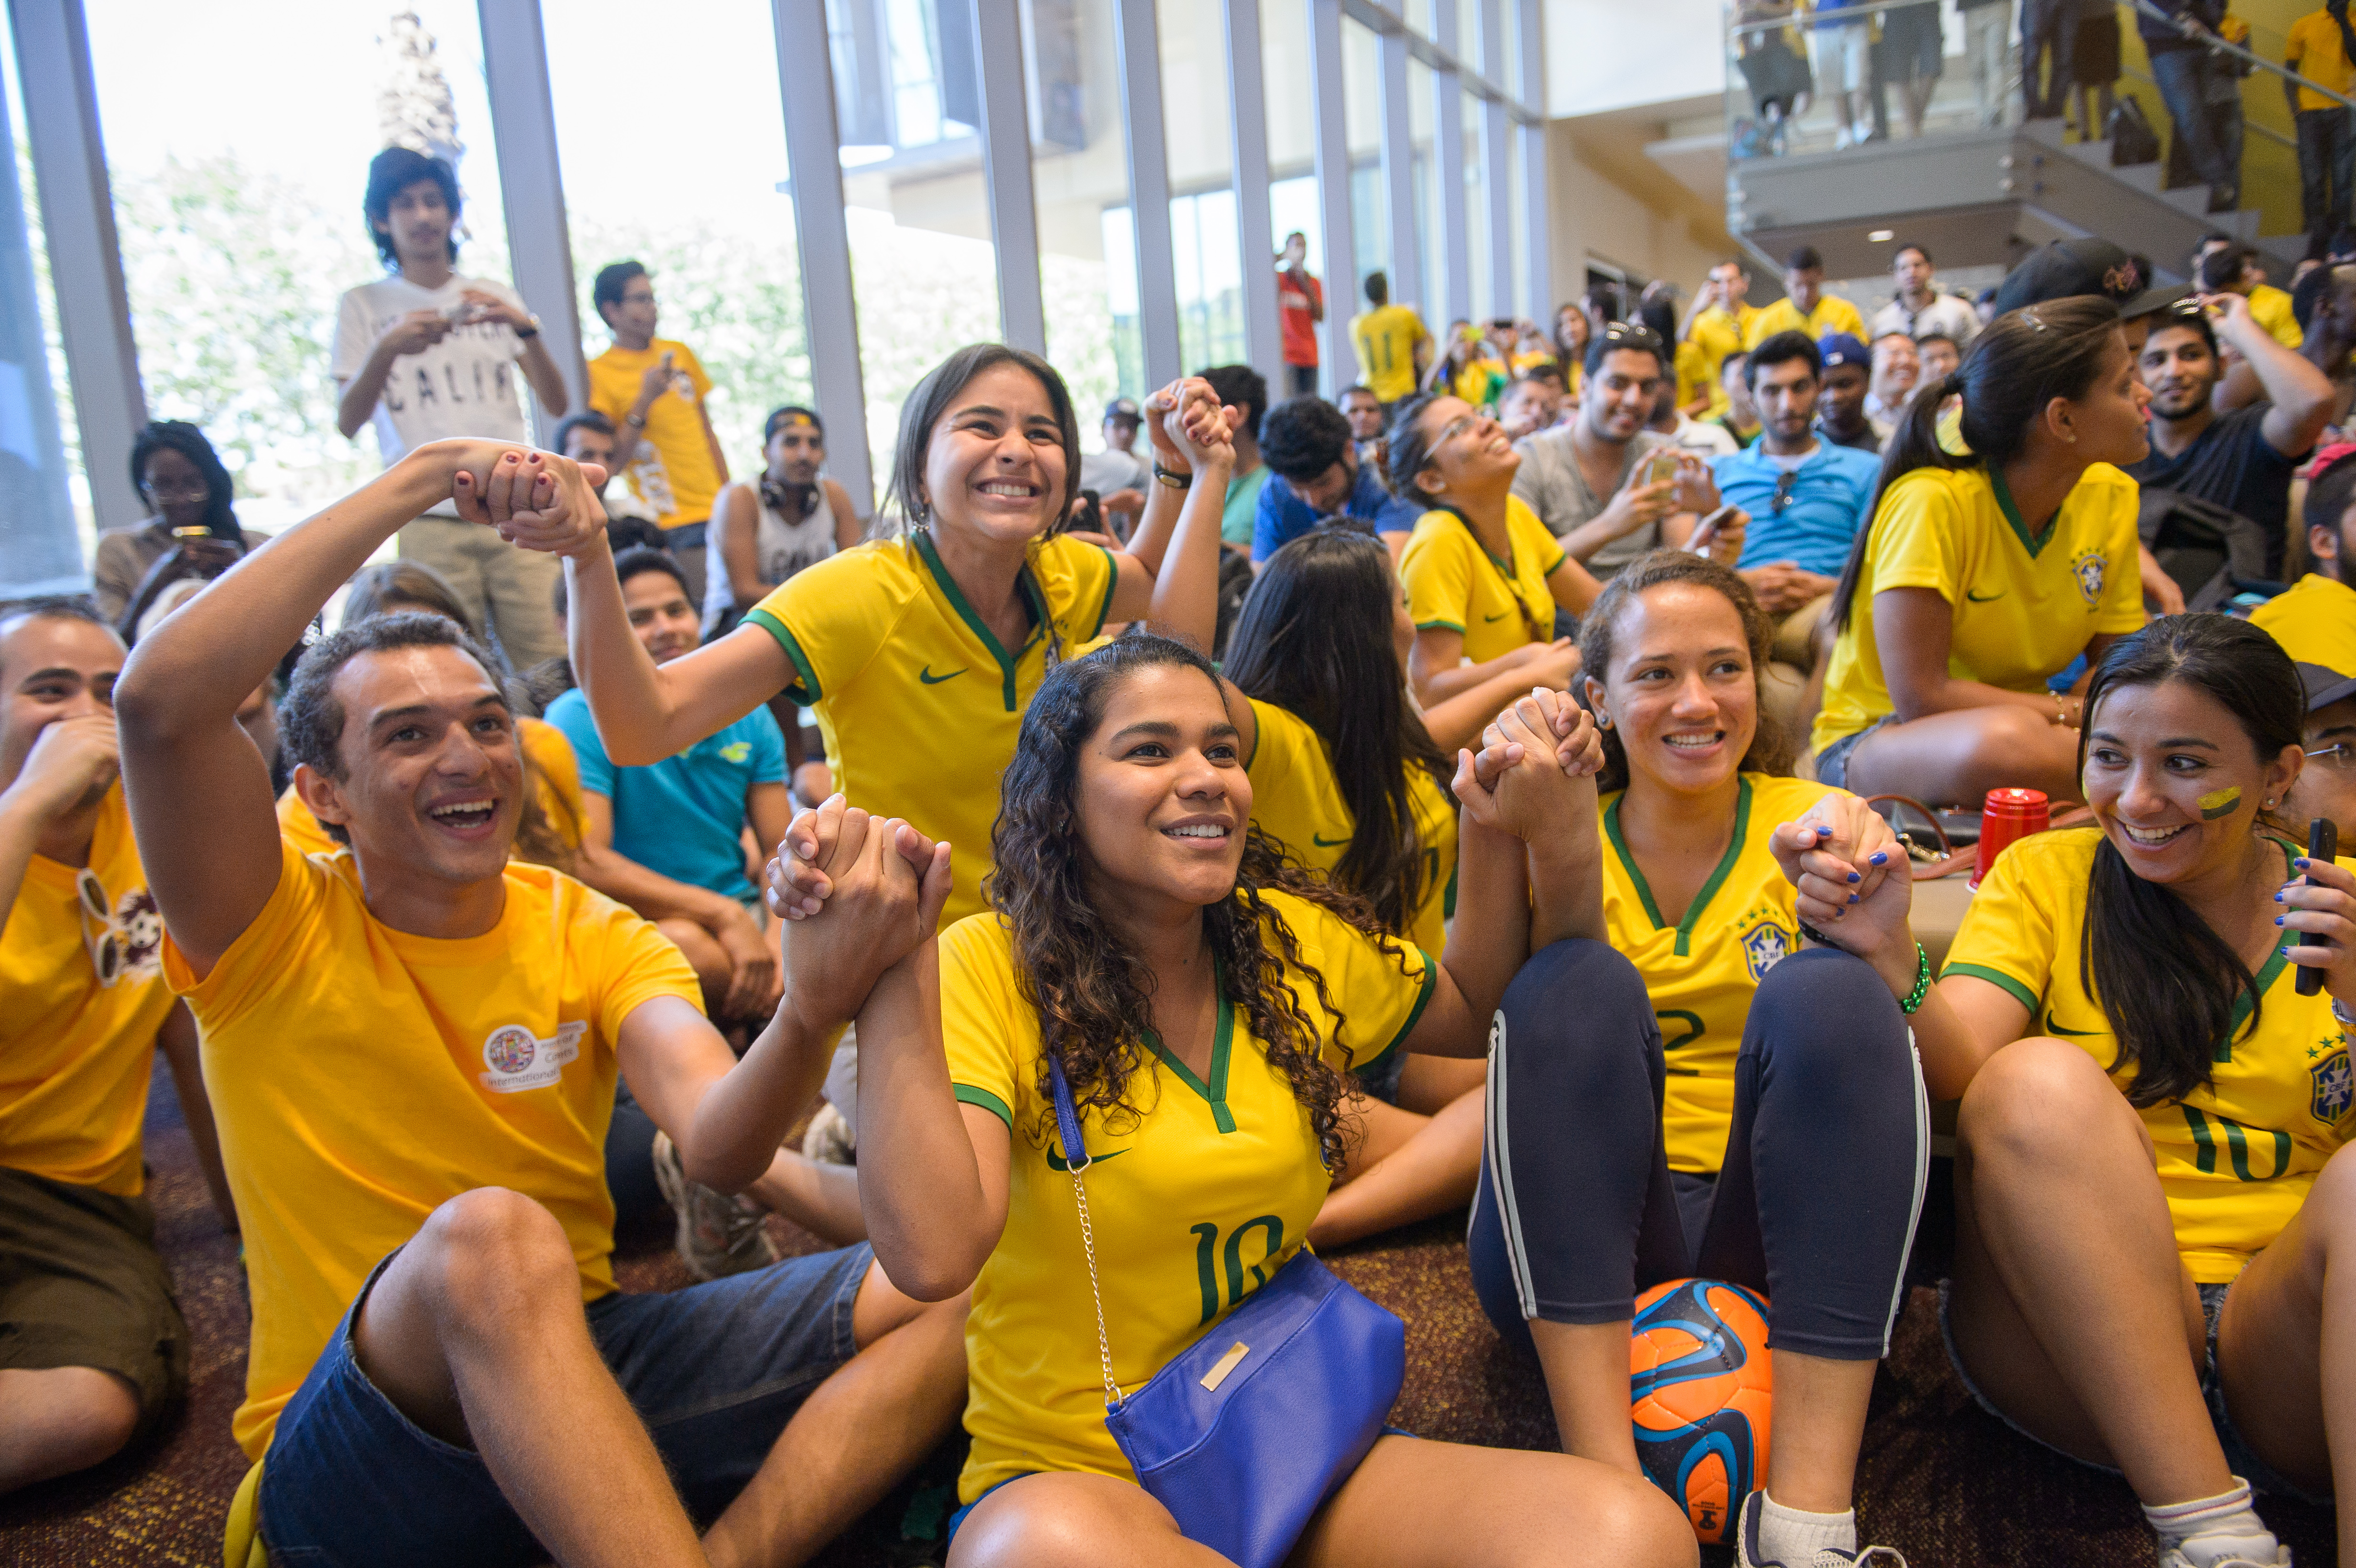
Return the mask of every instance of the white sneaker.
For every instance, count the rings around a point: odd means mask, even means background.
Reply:
[[[2173,1546],[2160,1555],[2158,1568],[2292,1568],[2293,1553],[2271,1535],[2225,1539],[2195,1537]],[[2184,1547],[2211,1541],[2225,1555],[2212,1555],[2206,1552],[2197,1556],[2188,1554]]]
[[[686,1178],[671,1140],[659,1129],[653,1140],[652,1161],[659,1187],[677,1216],[676,1249],[695,1278],[705,1281],[754,1270],[776,1262],[781,1254],[764,1229],[766,1211],[748,1197],[727,1195]]]
[[[842,1166],[856,1165],[852,1129],[845,1115],[830,1102],[822,1102],[814,1114],[801,1144],[801,1153],[812,1161]]]
[[[1767,1559],[1760,1556],[1759,1533],[1762,1509],[1765,1497],[1763,1489],[1751,1492],[1740,1508],[1736,1536],[1738,1568],[1908,1568],[1905,1558],[1893,1548],[1876,1545],[1864,1546],[1852,1554],[1829,1548],[1818,1550],[1806,1563],[1787,1563],[1782,1559]]]

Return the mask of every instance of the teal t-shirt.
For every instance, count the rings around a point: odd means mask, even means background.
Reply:
[[[1224,499],[1221,537],[1224,543],[1247,549],[1252,545],[1259,496],[1271,472],[1264,462],[1248,473],[1233,475],[1227,485]]]
[[[649,766],[616,766],[607,755],[583,692],[576,689],[563,693],[547,709],[546,720],[564,733],[577,755],[583,789],[606,796],[613,805],[613,847],[619,854],[665,876],[744,901],[754,896],[740,841],[752,785],[786,781],[783,732],[765,706],[675,755]]]

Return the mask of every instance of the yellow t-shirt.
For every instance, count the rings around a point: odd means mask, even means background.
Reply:
[[[1504,363],[1485,357],[1473,360],[1449,374],[1448,389],[1450,394],[1482,409],[1492,407],[1508,384],[1508,376]]]
[[[1101,633],[1119,579],[1110,551],[1065,536],[1036,540],[1017,586],[1031,607],[1033,633],[1012,655],[1001,647],[940,561],[927,530],[916,529],[905,540],[873,540],[805,568],[772,592],[745,616],[778,639],[798,674],[786,694],[815,710],[837,785],[851,802],[881,816],[898,816],[952,846],[954,885],[942,918],[944,925],[985,908],[980,886],[991,866],[991,833],[1000,807],[1000,776],[1013,754],[1023,712],[1046,674],[1051,630],[1065,660]]]
[[[2283,346],[2294,349],[2301,348],[2304,339],[2303,330],[2297,322],[2292,296],[2287,292],[2261,283],[2255,287],[2249,297],[2249,309],[2252,318]]]
[[[2356,675],[2356,590],[2323,574],[2309,572],[2288,591],[2254,608],[2249,618],[2252,624],[2270,634],[2294,661],[2317,664],[2345,675]]]
[[[2255,976],[2262,1002],[2254,1029],[2245,996],[2231,1037],[2219,1044],[2209,1085],[2139,1112],[2153,1142],[2180,1255],[2199,1284],[2230,1282],[2252,1255],[2270,1243],[2301,1206],[2317,1173],[2356,1127],[2346,1035],[2330,1013],[2330,995],[2297,996],[2293,968],[2276,951]],[[2029,1032],[2072,1040],[2108,1069],[2120,1052],[2109,1020],[2081,974],[2089,881],[2102,830],[2089,827],[2036,835],[2009,847],[1977,891],[1954,940],[1942,974],[1973,976],[2001,987],[2032,1011]],[[2111,1073],[2124,1092],[2136,1075],[2131,1065]]]
[[[647,921],[554,870],[509,862],[500,923],[480,937],[444,941],[394,931],[368,911],[350,857],[307,859],[284,839],[281,875],[268,904],[200,981],[167,938],[164,971],[199,1022],[203,1069],[242,1232],[253,1319],[246,1391],[231,1431],[250,1457],[261,1457],[281,1410],[301,1383],[372,1268],[442,1203],[474,1188],[500,1185],[530,1195],[562,1221],[573,1249],[584,1300],[610,1294],[613,1207],[605,1179],[604,1143],[616,1093],[616,1038],[628,1014],[654,997],[677,997],[701,1010],[701,988],[679,951]]]
[[[2340,94],[2349,94],[2356,78],[2345,50],[2338,24],[2322,9],[2294,19],[2287,30],[2284,62],[2307,78]],[[2298,109],[2340,111],[2344,107],[2302,85],[2298,90]]]
[[[1306,1112],[1232,1007],[1222,1004],[1207,1078],[1197,1078],[1147,1036],[1151,1053],[1130,1083],[1130,1112],[1081,1111],[1093,1167],[1085,1177],[1114,1377],[1125,1393],[1134,1391],[1269,1278],[1300,1249],[1330,1185]],[[1011,934],[993,913],[950,926],[939,940],[942,1034],[957,1099],[999,1115],[1012,1132],[1006,1228],[974,1284],[967,1329],[969,1393],[965,1423],[973,1443],[958,1488],[968,1503],[996,1483],[1030,1471],[1076,1471],[1135,1478],[1107,1428],[1088,1276],[1072,1188],[1048,1095],[1042,1092],[1038,1019],[1019,991]],[[1261,897],[1294,935],[1303,965],[1319,975],[1342,1017],[1325,1011],[1308,976],[1289,969],[1288,985],[1334,1066],[1364,1069],[1411,1033],[1437,977],[1426,955],[1400,943],[1367,937],[1316,905],[1276,891]]]
[[[1245,767],[1253,787],[1252,820],[1267,835],[1279,840],[1305,868],[1330,876],[1347,850],[1355,833],[1355,818],[1340,789],[1329,753],[1321,737],[1305,720],[1271,703],[1250,699],[1258,731],[1254,750]],[[1423,887],[1406,934],[1428,953],[1443,951],[1456,872],[1458,822],[1455,804],[1425,768],[1410,764],[1407,771],[1411,821],[1424,854]]]
[[[1356,316],[1351,326],[1362,381],[1386,404],[1411,395],[1417,384],[1415,348],[1431,339],[1419,314],[1411,307],[1397,304],[1381,306]]]
[[[142,1136],[155,1037],[174,999],[161,978],[161,924],[134,840],[119,781],[102,800],[85,870],[34,855],[0,936],[0,1167],[127,1197],[143,1190]],[[86,875],[96,882],[87,903],[81,891]]]
[[[1687,340],[1701,349],[1711,379],[1712,403],[1705,417],[1713,419],[1724,413],[1729,406],[1721,379],[1725,358],[1751,344],[1750,329],[1761,311],[1746,304],[1741,306],[1738,316],[1715,304],[1697,315],[1687,331]]]
[[[1866,326],[1857,306],[1839,295],[1822,293],[1815,309],[1804,316],[1788,298],[1778,300],[1754,313],[1746,325],[1742,347],[1753,348],[1770,336],[1784,331],[1798,330],[1814,341],[1833,333],[1846,333],[1866,341]]]
[[[648,411],[646,427],[635,455],[627,461],[625,472],[633,494],[657,512],[660,526],[669,528],[709,520],[721,482],[705,424],[701,402],[713,385],[692,351],[682,343],[655,338],[645,350],[628,350],[617,345],[587,362],[590,407],[607,415],[627,437],[623,421],[637,401],[644,374],[667,352],[673,356],[674,370],[686,376],[693,389],[692,397],[676,388],[657,398]]]
[[[1689,408],[1696,399],[1708,395],[1722,398],[1722,389],[1719,389],[1716,376],[1708,368],[1708,357],[1704,349],[1690,338],[1676,345],[1675,352],[1675,371],[1677,384],[1676,396],[1678,408]]]
[[[2032,537],[1998,477],[1984,467],[1913,469],[1890,485],[1880,498],[1847,624],[1837,639],[1811,745],[1817,751],[1893,711],[1873,630],[1872,603],[1877,592],[1901,588],[1934,589],[1954,611],[1949,667],[1954,677],[2030,694],[2075,659],[2094,635],[2133,633],[2146,624],[2138,573],[2137,485],[2115,466],[2097,463],[2087,469],[2041,537]]]
[[[1508,560],[1493,557],[1460,516],[1437,508],[1420,517],[1400,560],[1399,574],[1408,594],[1410,614],[1419,631],[1442,627],[1463,634],[1463,656],[1473,664],[1484,663],[1530,643],[1552,641],[1557,607],[1546,579],[1566,560],[1562,547],[1526,501],[1512,496],[1507,502]]]
[[[578,850],[584,836],[586,820],[577,761],[564,732],[541,720],[522,716],[517,721],[522,751],[531,766],[535,800],[544,817],[569,849]],[[281,836],[302,853],[335,854],[345,847],[330,837],[311,810],[303,804],[291,783],[276,802]]]
[[[1770,968],[1800,947],[1795,891],[1769,848],[1772,832],[1840,789],[1797,779],[1747,772],[1741,774],[1732,837],[1724,856],[1676,925],[1664,923],[1646,880],[1625,844],[1620,824],[1621,791],[1608,795],[1600,805],[1609,851],[1603,859],[1603,904],[1610,942],[1642,975],[1657,1018],[1667,1069],[1663,1122],[1669,1167],[1674,1170],[1714,1175],[1721,1167],[1733,1110],[1736,1064],[1753,994]]]

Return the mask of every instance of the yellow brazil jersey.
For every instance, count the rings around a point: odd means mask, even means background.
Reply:
[[[633,494],[657,511],[661,527],[673,528],[708,520],[721,484],[701,403],[713,385],[694,354],[683,343],[655,338],[644,351],[615,347],[587,362],[590,405],[614,421],[618,430],[637,401],[645,373],[667,353],[672,355],[675,375],[684,376],[692,394],[677,386],[653,400],[636,456],[629,459],[624,470]]]
[[[2296,317],[2292,297],[2287,292],[2262,283],[2254,288],[2249,297],[2249,309],[2252,318],[2285,347],[2297,350],[2303,346],[2304,336]]]
[[[1688,410],[1698,398],[1721,396],[1715,375],[1708,369],[1707,354],[1697,343],[1688,339],[1676,345],[1675,354],[1676,396],[1678,408]]]
[[[1492,407],[1509,383],[1505,365],[1493,358],[1484,357],[1473,360],[1451,373],[1448,385],[1449,393],[1483,410]]]
[[[577,760],[563,732],[541,720],[526,717],[517,720],[522,749],[531,768],[534,798],[544,818],[568,850],[578,850],[584,836],[586,820]],[[313,813],[303,804],[291,783],[276,802],[281,836],[304,854],[319,853],[333,855],[345,847],[330,837]]]
[[[1606,795],[1600,805],[1608,850],[1603,859],[1603,904],[1610,942],[1641,974],[1657,1018],[1668,1070],[1663,1119],[1668,1165],[1675,1170],[1714,1175],[1722,1164],[1734,1104],[1734,1071],[1753,994],[1769,969],[1800,946],[1794,891],[1768,847],[1774,827],[1797,819],[1825,796],[1846,792],[1800,779],[1747,773],[1740,775],[1733,833],[1724,855],[1677,923],[1665,923],[1619,826],[1622,793]]]
[[[1308,722],[1289,710],[1252,698],[1258,736],[1246,769],[1253,788],[1252,821],[1267,835],[1279,840],[1305,868],[1331,876],[1355,835],[1355,817],[1343,795],[1325,744]],[[1424,853],[1422,892],[1406,935],[1429,953],[1443,950],[1456,874],[1458,819],[1454,802],[1426,769],[1410,763],[1407,771],[1411,820]]]
[[[1234,1009],[1222,1004],[1207,1074],[1199,1078],[1153,1041],[1119,1112],[1082,1111],[1092,1168],[1085,1175],[1114,1378],[1128,1393],[1269,1279],[1299,1250],[1330,1186],[1307,1113]],[[1134,1479],[1104,1424],[1106,1397],[1094,1336],[1095,1315],[1076,1208],[1049,1096],[1042,1093],[1037,1013],[1020,995],[1010,933],[993,913],[951,926],[939,940],[942,1033],[957,1098],[1002,1117],[1012,1134],[1005,1230],[974,1284],[967,1330],[970,1453],[958,1486],[967,1503],[996,1483],[1030,1471],[1081,1471]],[[1329,912],[1293,896],[1271,891],[1262,898],[1295,937],[1303,965],[1319,975],[1341,1018],[1326,1011],[1307,975],[1291,969],[1286,981],[1334,1064],[1363,1069],[1405,1039],[1428,1002],[1437,972],[1419,950],[1363,935]]]
[[[1515,496],[1507,500],[1508,560],[1493,557],[1459,514],[1436,508],[1419,517],[1400,560],[1399,574],[1408,594],[1410,615],[1419,630],[1443,628],[1462,633],[1464,656],[1474,664],[1484,663],[1530,643],[1552,641],[1557,606],[1546,579],[1566,560],[1563,548],[1525,501]]]
[[[2347,95],[2356,84],[2356,68],[2351,68],[2338,25],[2325,9],[2319,9],[2293,20],[2286,31],[2283,59],[2300,75],[2333,91]],[[2297,90],[2298,110],[2339,110],[2341,105],[2302,84]]]
[[[1746,324],[1743,346],[1746,349],[1755,347],[1767,337],[1782,331],[1799,330],[1815,342],[1830,334],[1846,333],[1866,341],[1867,329],[1858,307],[1843,297],[1822,293],[1815,309],[1804,316],[1788,298],[1778,300],[1759,310]]]
[[[1738,316],[1715,304],[1697,315],[1687,330],[1687,340],[1700,347],[1712,381],[1712,405],[1705,417],[1715,418],[1724,413],[1729,406],[1721,379],[1726,358],[1751,344],[1750,327],[1761,312],[1747,304],[1741,306]]]
[[[2251,624],[2269,633],[2295,661],[2314,663],[2345,675],[2356,675],[2356,590],[2332,578],[2310,571],[2290,590],[2261,604],[2250,613]]]
[[[2352,1131],[2351,1063],[2344,1032],[2330,1014],[2330,995],[2297,996],[2294,969],[2276,950],[2255,976],[2261,999],[2254,1027],[2247,996],[2236,1009],[2234,1029],[2215,1049],[2209,1083],[2179,1101],[2166,1102],[2139,1112],[2152,1142],[2180,1254],[2198,1283],[2229,1283],[2252,1255],[2271,1243],[2303,1203],[2316,1174]],[[2070,1040],[2108,1068],[2118,1060],[2118,1041],[2081,967],[2090,877],[2102,830],[2089,827],[2036,835],[2008,848],[1976,895],[1954,940],[1942,975],[1976,976],[2001,987],[2032,1011],[2029,1032]],[[2135,1078],[2132,1064],[2111,1074],[2124,1091]]]
[[[604,1144],[616,1084],[616,1038],[627,1015],[650,998],[674,996],[701,1010],[700,987],[679,951],[648,922],[556,871],[509,862],[500,923],[480,937],[453,940],[424,938],[384,926],[367,909],[350,857],[307,859],[282,839],[283,865],[269,903],[200,981],[167,939],[165,976],[187,1000],[199,1024],[203,1069],[242,1231],[253,1321],[244,1400],[231,1431],[250,1457],[260,1457],[278,1418],[373,1267],[443,1202],[479,1186],[504,1186],[531,1196],[561,1221],[573,1245],[584,1300],[610,1293],[613,1207],[605,1179]]]
[[[1385,403],[1392,403],[1411,394],[1417,385],[1416,348],[1430,337],[1418,312],[1403,304],[1387,304],[1358,315],[1351,325],[1362,380]]]
[[[161,924],[134,843],[120,782],[102,800],[85,868],[75,868],[36,855],[29,860],[16,901],[4,912],[0,941],[0,1167],[127,1197],[143,1191],[142,1137],[155,1036],[172,1003],[160,964]]]
[[[1045,675],[1052,642],[1065,660],[1100,634],[1118,583],[1118,567],[1108,549],[1059,535],[1034,542],[1018,584],[1033,619],[1028,641],[1011,654],[999,644],[942,564],[927,531],[919,528],[905,539],[870,541],[798,572],[767,595],[746,617],[777,637],[797,673],[786,694],[815,710],[837,785],[852,803],[879,815],[898,816],[952,846],[954,885],[943,916],[943,925],[981,910],[1001,773],[1012,756],[1023,712]]]
[[[1949,668],[1954,676],[2019,692],[2035,693],[2075,658],[2096,634],[2130,634],[2144,625],[2136,528],[2138,485],[2115,466],[2092,464],[2041,534],[2031,535],[1999,476],[1985,467],[1913,469],[1887,488],[1878,506],[1848,622],[1836,642],[1811,744],[1817,751],[1893,711],[1873,630],[1873,598],[1880,591],[1931,588],[1947,601],[1954,613]]]

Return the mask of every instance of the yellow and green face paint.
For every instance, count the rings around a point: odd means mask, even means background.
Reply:
[[[2232,815],[2239,806],[2243,794],[2240,786],[2230,786],[2200,795],[2197,801],[2202,821],[2213,821]]]

